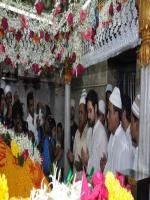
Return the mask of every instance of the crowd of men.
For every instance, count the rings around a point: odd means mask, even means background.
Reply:
[[[35,106],[35,101],[34,96],[32,91],[27,94],[27,112],[28,114],[26,120],[24,117],[23,103],[21,102],[17,93],[15,91],[14,96],[10,85],[7,85],[4,89],[0,87],[0,123],[4,125],[7,129],[13,129],[16,135],[24,134],[28,136],[29,140],[31,140],[34,146],[38,148],[40,152],[42,160],[42,167],[44,172],[46,176],[49,176],[52,163],[57,163],[59,167],[63,170],[63,128],[60,122],[56,125],[55,119],[52,116],[51,112],[50,107],[39,102]]]
[[[79,104],[79,124],[78,129],[75,122],[73,121],[74,117],[73,111],[75,111],[75,103],[71,102],[71,124],[74,128],[74,130],[71,126],[71,145],[67,155],[70,164],[73,168],[74,174],[76,174],[78,179],[81,179],[83,170],[85,170],[89,175],[92,170],[94,171],[101,170],[105,175],[108,171],[112,171],[114,174],[118,171],[121,171],[127,169],[137,169],[139,130],[140,104],[140,97],[141,96],[137,95],[132,105],[130,96],[125,95],[121,95],[119,88],[115,87],[113,89],[112,85],[108,84],[106,90],[106,94],[105,102],[98,99],[98,94],[94,90],[90,90],[87,94],[85,90],[82,91],[81,98]],[[75,128],[77,129],[75,133]]]
[[[130,96],[124,95],[121,96],[119,88],[115,87],[114,88],[109,83],[106,88],[105,100],[99,100],[96,91],[91,90],[87,93],[85,89],[82,92],[79,104],[79,121],[77,126],[75,119],[75,101],[71,98],[71,114],[70,121],[71,119],[70,136],[70,148],[68,151],[67,155],[64,155],[64,140],[65,134],[61,123],[56,124],[55,120],[52,116],[50,106],[39,103],[35,106],[35,101],[33,92],[29,92],[27,95],[27,103],[28,115],[25,120],[24,117],[23,105],[20,101],[16,92],[13,96],[10,86],[8,84],[4,89],[0,88],[0,122],[5,126],[14,130],[16,134],[22,133],[28,135],[29,138],[39,150],[43,159],[42,168],[47,177],[50,173],[51,164],[55,162],[63,172],[64,166],[64,161],[63,163],[64,156],[67,156],[69,163],[73,170],[74,174],[76,174],[77,179],[81,179],[83,170],[90,174],[91,170],[95,171],[100,170],[105,174],[109,171],[113,171],[114,175],[117,171],[121,171],[127,169],[137,169],[138,150],[139,132],[140,102],[140,96],[137,95],[132,105]]]

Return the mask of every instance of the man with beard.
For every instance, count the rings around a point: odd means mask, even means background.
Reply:
[[[83,164],[87,165],[87,172],[89,173],[93,167],[95,172],[99,170],[100,170],[100,160],[103,155],[103,154],[107,154],[107,145],[108,141],[107,140],[107,136],[105,132],[105,130],[102,124],[98,118],[98,97],[97,93],[93,90],[90,90],[87,95],[86,102],[87,114],[88,118],[88,122],[89,128],[87,134],[87,147],[88,149],[86,151],[82,148],[81,156]]]
[[[75,100],[73,99],[71,99],[71,103],[69,104],[71,104],[70,113],[71,122],[70,123],[71,127],[70,128],[70,135],[71,133],[70,138],[70,149],[72,153],[73,151],[73,147],[75,134],[78,128],[78,127],[75,121]]]
[[[69,161],[72,162],[73,162],[73,169],[74,175],[75,173],[78,180],[79,178],[79,181],[82,177],[83,166],[82,164],[81,157],[81,153],[82,147],[85,151],[87,149],[86,145],[87,129],[88,131],[87,122],[86,104],[86,94],[85,88],[82,92],[79,104],[79,127],[76,132],[74,141],[73,150],[73,154],[70,152],[68,155]]]

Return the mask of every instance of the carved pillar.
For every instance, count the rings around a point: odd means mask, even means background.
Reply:
[[[142,39],[141,44],[139,56],[141,67],[141,95],[140,116],[140,127],[139,148],[139,152],[138,169],[139,171],[150,174],[150,0],[140,0],[138,1],[139,5],[139,20],[140,28],[139,26],[141,39]]]

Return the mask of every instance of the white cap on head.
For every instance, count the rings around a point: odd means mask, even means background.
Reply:
[[[132,108],[131,109],[134,115],[139,119],[140,115],[140,95],[138,94],[135,99],[132,105]]]
[[[118,87],[115,87],[112,93],[109,98],[109,101],[115,106],[120,109],[122,109],[122,103],[121,98],[120,91]]]
[[[71,99],[70,106],[74,108],[75,108],[75,100],[73,99]]]
[[[105,102],[103,100],[99,100],[98,107],[100,112],[102,112],[105,116],[106,109]]]
[[[113,90],[113,86],[111,84],[107,84],[106,91],[105,92],[109,91],[112,92]]]
[[[5,90],[4,89],[5,97],[9,91],[10,92],[12,93],[12,90],[10,85],[6,85]]]
[[[86,104],[86,95],[87,97],[86,89],[83,89],[81,95],[80,102],[79,100],[79,105],[83,103],[84,104]]]

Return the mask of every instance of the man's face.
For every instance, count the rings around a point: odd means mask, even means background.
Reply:
[[[1,95],[0,104],[0,112],[3,113],[4,113],[4,108],[5,102],[5,98],[4,94]]]
[[[79,107],[79,129],[82,131],[84,127],[86,120],[86,113],[85,104],[81,103]]]
[[[138,121],[135,120],[133,114],[131,114],[131,131],[132,139],[137,142],[139,136],[138,133]]]
[[[113,104],[109,102],[108,107],[108,112],[107,116],[108,120],[108,125],[109,131],[113,133],[114,129],[115,119],[115,113],[113,109]]]
[[[87,111],[88,119],[88,123],[90,127],[94,127],[97,115],[97,107],[95,106],[94,108],[91,101],[88,101],[87,104]]]
[[[70,113],[70,117],[72,121],[74,121],[75,115],[75,111],[74,107],[71,107]]]
[[[109,102],[109,98],[112,92],[111,91],[107,91],[106,94],[106,107],[108,107]]]
[[[21,117],[18,113],[17,115],[13,121],[14,123],[14,128],[16,132],[21,133],[22,129],[22,126]]]
[[[29,101],[29,106],[28,110],[29,108],[29,112],[33,117],[34,113],[34,101],[35,100],[31,99]]]
[[[12,96],[11,92],[8,92],[6,95],[6,102],[7,106],[12,104]]]

